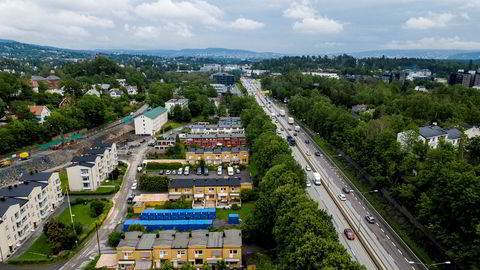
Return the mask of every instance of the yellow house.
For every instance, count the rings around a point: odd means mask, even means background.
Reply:
[[[224,163],[235,164],[240,164],[247,165],[249,161],[249,148],[241,147],[236,148],[190,148],[187,150],[186,157],[187,162],[191,164],[197,164],[200,160],[204,160],[206,164],[211,165],[219,165]]]
[[[172,256],[171,261],[173,265],[174,268],[180,268],[184,263],[185,265],[188,261],[188,249],[189,237],[191,235],[187,232],[177,232],[173,241],[171,249],[172,251]]]
[[[135,265],[135,262],[138,258],[135,253],[137,245],[143,233],[141,232],[127,232],[124,239],[122,239],[116,249],[117,253],[118,265],[120,269],[134,269]]]
[[[190,233],[190,239],[188,245],[188,257],[189,261],[193,266],[198,267],[202,267],[205,262],[205,256],[208,239],[209,232],[206,230],[195,230]]]
[[[223,259],[229,266],[236,267],[240,267],[242,262],[242,243],[241,230],[225,230],[223,233],[224,238],[223,239]]]
[[[176,230],[165,230],[157,233],[156,238],[153,245],[153,264],[155,267],[160,269],[166,261],[171,261],[173,253],[171,249],[172,245],[175,236]]]
[[[133,212],[136,213],[141,213],[146,208],[164,205],[167,200],[168,202],[168,194],[141,194],[134,197],[133,201],[134,203],[133,208]]]

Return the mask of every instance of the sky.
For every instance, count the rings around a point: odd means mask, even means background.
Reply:
[[[76,49],[172,49],[216,47],[293,54],[317,54],[389,49],[480,49],[480,0],[198,0],[0,0],[0,38],[16,40],[22,42]]]

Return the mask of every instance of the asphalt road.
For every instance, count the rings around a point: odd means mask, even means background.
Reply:
[[[382,261],[384,269],[415,269],[407,262],[412,259],[406,257],[406,253],[393,239],[379,223],[371,224],[367,223],[364,218],[369,211],[359,195],[353,193],[347,194],[347,202],[342,202],[342,207],[351,223],[346,222],[346,218],[334,203],[333,198],[327,192],[324,185],[328,187],[333,196],[342,193],[341,188],[347,185],[339,174],[336,168],[329,163],[322,154],[319,158],[313,154],[320,149],[315,148],[314,144],[306,144],[305,140],[313,141],[302,129],[296,138],[297,146],[292,148],[294,156],[302,167],[309,166],[314,170],[320,173],[325,180],[323,186],[317,186],[313,185],[307,188],[309,195],[318,202],[321,208],[325,209],[328,213],[332,215],[337,232],[341,235],[340,240],[345,247],[353,257],[369,269],[375,269],[376,267],[371,265],[370,255],[366,252],[365,247],[360,247],[351,242],[358,242],[359,246],[361,244],[358,240],[352,241],[347,241],[343,235],[343,229],[347,227],[352,227],[357,235],[361,234],[369,248]],[[273,112],[278,115],[280,111],[279,107],[272,103],[270,109],[266,102],[265,97],[259,93],[260,89],[260,83],[247,80],[243,83],[252,95],[254,95],[259,104],[264,105],[264,109],[269,116]],[[287,133],[292,136],[294,131],[288,131],[288,127],[294,128],[287,123],[288,115],[284,117],[276,117],[277,121],[276,125],[279,129],[282,128],[281,136],[286,139]],[[312,172],[307,172],[309,179],[313,178]]]

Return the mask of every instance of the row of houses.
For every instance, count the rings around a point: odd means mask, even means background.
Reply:
[[[180,134],[179,137],[181,142],[187,146],[192,145],[196,145],[202,147],[208,148],[223,147],[240,147],[244,146],[248,143],[244,134],[239,134],[233,133],[231,134]]]
[[[201,125],[195,124],[190,126],[190,133],[195,134],[228,134],[233,133],[242,134],[244,133],[244,129],[242,125],[238,124],[226,125],[219,125],[221,124],[213,125]]]
[[[237,268],[242,266],[242,234],[241,230],[232,229],[221,232],[210,232],[207,230],[194,230],[190,232],[181,232],[173,230],[164,230],[156,233],[126,232],[124,239],[121,240],[116,249],[116,262],[111,263],[111,268],[122,269],[159,269],[167,262],[172,263],[175,269],[181,268],[185,264],[190,263],[197,269],[206,265],[214,265],[220,261],[225,261],[228,266],[232,268]],[[99,265],[97,262],[97,267],[108,265]]]
[[[71,162],[72,164],[67,168],[68,182],[70,191],[94,191],[107,179],[109,175],[118,165],[118,160],[116,144],[99,144],[94,147],[87,150],[84,155],[74,157]]]
[[[192,205],[193,208],[231,208],[231,206],[235,204],[241,207],[241,199],[240,194],[242,190],[249,190],[253,189],[253,181],[249,178],[213,178],[189,179],[170,179],[168,185],[169,193],[168,191],[169,200],[176,200],[182,198],[193,200]]]
[[[186,159],[187,163],[192,164],[198,164],[202,159],[208,165],[220,165],[224,163],[235,164],[240,164],[247,165],[249,161],[249,148],[243,147],[239,147],[235,148],[191,148],[187,149],[186,155]]]
[[[457,146],[459,143],[463,133],[469,139],[480,136],[480,130],[477,126],[465,125],[464,128],[465,131],[463,132],[456,128],[442,128],[438,126],[434,123],[433,125],[425,126],[419,128],[418,134],[413,130],[401,132],[397,134],[397,140],[400,144],[404,146],[415,140],[421,141],[428,145],[429,147],[433,148],[437,148],[441,141],[449,143],[455,146]]]
[[[29,174],[21,176],[21,182],[0,189],[0,258],[2,262],[11,256],[25,241],[31,234],[49,215],[56,208],[62,204],[64,198],[61,187],[61,182],[58,173],[51,173],[44,172],[31,175]]]

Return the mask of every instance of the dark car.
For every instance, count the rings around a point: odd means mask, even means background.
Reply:
[[[306,140],[305,141],[306,144],[310,144],[310,142],[308,139]]]
[[[345,186],[345,187],[342,188],[342,191],[347,194],[349,194],[351,192],[351,188],[350,190],[349,188]]]
[[[145,143],[146,141],[146,139],[143,139],[139,142],[141,143]]]
[[[315,156],[321,156],[321,153],[317,151],[316,153],[315,151]]]
[[[347,227],[344,231],[344,233],[347,239],[349,240],[353,240],[355,239],[355,235],[352,229],[348,228]]]
[[[130,195],[129,197],[128,195],[127,202],[128,203],[132,203],[135,196],[134,195]]]
[[[199,167],[197,169],[196,175],[202,175],[202,169],[203,168]]]
[[[297,136],[297,133],[295,132],[292,134],[295,136]]]
[[[164,170],[159,170],[159,174],[162,175],[164,174]]]
[[[204,168],[203,172],[204,176],[208,176],[209,175],[209,171],[207,167],[204,167]]]

